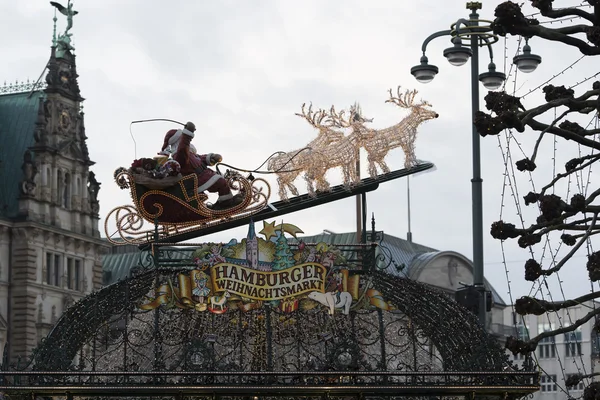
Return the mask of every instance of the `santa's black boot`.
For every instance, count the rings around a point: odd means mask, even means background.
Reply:
[[[217,202],[210,209],[217,210],[223,210],[235,207],[242,203],[244,200],[244,195],[240,193],[240,194],[233,195],[225,179],[219,179],[208,191],[217,191],[219,195]]]

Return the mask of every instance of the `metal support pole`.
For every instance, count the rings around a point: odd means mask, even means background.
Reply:
[[[478,315],[481,326],[485,328],[486,312],[484,278],[483,245],[483,222],[482,199],[482,186],[480,154],[480,137],[474,123],[475,114],[479,111],[479,70],[478,65],[479,37],[472,33],[470,38],[472,55],[471,66],[471,79],[472,121],[472,160],[473,166],[472,191],[472,211],[473,253],[473,284],[479,295],[478,301],[479,305],[478,310]],[[470,16],[471,26],[477,26],[479,16],[477,12],[477,7],[472,7]]]
[[[366,244],[367,240],[367,230],[366,226],[367,220],[367,206],[366,193],[361,193],[361,210],[362,214],[361,235],[361,241],[360,243]]]
[[[358,243],[362,242],[362,230],[365,227],[361,225],[363,209],[364,205],[362,203],[362,199],[360,194],[356,194],[356,242]],[[356,170],[356,174],[360,180],[360,150],[357,150],[355,154],[356,160],[356,164],[355,166]]]
[[[411,213],[410,192],[410,177],[407,176],[407,212],[408,222],[407,241],[411,243],[412,243],[411,219]]]

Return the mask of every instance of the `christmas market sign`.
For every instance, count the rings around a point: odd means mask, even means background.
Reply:
[[[326,269],[321,265],[314,263],[299,264],[282,271],[272,272],[262,272],[238,265],[225,263],[215,265],[211,269],[211,277],[212,287],[220,291],[224,290],[233,293],[252,299],[269,301],[282,299],[314,291],[325,292]]]
[[[240,242],[234,239],[227,244],[209,243],[202,245],[194,252],[193,259],[198,268],[178,273],[176,277],[165,277],[166,281],[159,284],[140,306],[141,310],[151,310],[160,307],[174,307],[218,314],[237,309],[245,312],[260,308],[265,304],[285,313],[322,306],[331,314],[337,311],[348,314],[351,308],[364,307],[376,307],[388,310],[393,307],[383,299],[380,293],[365,282],[360,283],[360,275],[350,274],[347,261],[340,250],[334,246],[323,243],[308,245],[301,241],[290,245],[286,233],[296,238],[296,234],[303,232],[293,224],[278,224],[264,222],[262,230],[256,234],[253,222],[249,225],[248,236]]]

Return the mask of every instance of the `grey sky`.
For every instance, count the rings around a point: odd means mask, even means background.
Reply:
[[[84,107],[90,157],[97,162],[93,168],[102,184],[100,195],[102,217],[114,207],[130,203],[129,194],[118,189],[111,176],[117,167],[129,165],[135,156],[153,156],[159,149],[164,133],[174,125],[163,122],[132,126],[136,149],[128,131],[130,121],[148,118],[166,118],[195,122],[199,130],[194,142],[201,151],[222,153],[225,162],[244,168],[254,168],[275,151],[302,148],[317,132],[294,114],[305,101],[320,107],[346,108],[358,100],[366,116],[375,118],[372,127],[381,128],[394,124],[406,115],[406,111],[385,102],[388,88],[419,89],[418,97],[430,101],[441,117],[422,126],[416,145],[418,158],[436,163],[437,170],[411,179],[413,237],[416,242],[442,250],[455,250],[471,258],[471,147],[470,66],[451,67],[441,54],[450,44],[446,37],[432,41],[427,52],[431,63],[441,68],[438,77],[427,85],[418,84],[408,71],[419,62],[421,42],[432,32],[445,29],[458,19],[469,16],[464,1],[437,0],[426,3],[391,0],[372,2],[353,0],[337,1],[171,1],[145,0],[78,0],[72,30]],[[0,30],[4,38],[2,77],[7,81],[37,79],[50,53],[53,9],[46,0],[0,1]],[[486,275],[506,301],[510,301],[500,243],[489,236],[489,226],[503,212],[507,221],[519,222],[510,187],[503,184],[504,164],[497,137],[482,138]],[[375,213],[377,228],[395,236],[407,237],[406,180],[386,183],[368,196],[368,210]],[[546,81],[581,56],[570,48],[536,39],[529,44],[545,60],[535,73],[509,77],[507,91],[522,95]],[[283,217],[312,235],[326,229],[336,232],[354,231],[354,198]],[[532,285],[523,280],[523,262],[531,256],[511,241],[504,246],[513,296],[528,294]],[[567,296],[586,293],[585,248],[561,276]],[[584,59],[551,82],[556,85],[570,85],[597,72],[591,59]],[[494,46],[497,69],[508,71],[519,39],[510,37]],[[554,167],[548,156],[538,160],[533,180],[537,188],[545,184]],[[565,161],[578,151],[575,146],[559,141],[556,167],[562,170]],[[201,239],[225,241],[245,235],[245,227]],[[399,148],[389,153],[388,162],[392,169],[402,168],[405,157]],[[517,172],[519,198],[531,190],[528,175]],[[515,134],[526,153],[530,154],[535,135]],[[480,17],[493,20],[493,10],[500,1],[486,1]],[[525,107],[537,104],[542,97],[539,89],[524,98]],[[488,52],[481,51],[480,69],[487,70]],[[524,157],[516,145],[510,148],[515,161]],[[552,153],[554,145],[550,137],[541,148]],[[64,31],[66,19],[59,14],[57,31]],[[340,183],[340,174],[330,171],[330,182]],[[501,193],[505,190],[505,207],[501,209]],[[554,300],[563,298],[560,291],[553,291]],[[535,254],[538,260],[544,248],[540,245]]]

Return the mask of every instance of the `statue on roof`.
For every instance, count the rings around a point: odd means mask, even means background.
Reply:
[[[71,35],[72,35],[69,31],[73,25],[73,16],[79,13],[73,9],[73,3],[69,0],[66,8],[59,3],[52,1],[49,3],[53,6],[61,13],[67,16],[67,26],[63,34],[59,34],[58,39],[56,42],[58,46],[61,51],[74,50],[74,48],[71,44]]]
[[[65,30],[64,36],[69,36],[68,31],[72,28],[73,24],[73,16],[79,13],[78,12],[78,11],[73,10],[73,3],[69,0],[68,1],[68,3],[67,8],[56,2],[52,1],[49,3],[53,6],[62,14],[67,16],[67,26]]]

